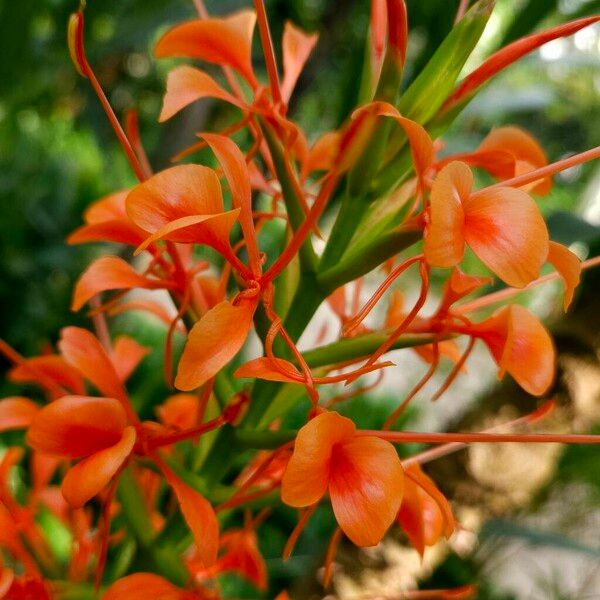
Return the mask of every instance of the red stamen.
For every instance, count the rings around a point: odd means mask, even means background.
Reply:
[[[421,254],[415,257],[412,257],[396,267],[393,270],[379,287],[366,304],[362,308],[359,313],[346,322],[342,330],[343,335],[347,336],[352,333],[370,312],[395,280],[406,270],[416,262],[422,261],[423,255]]]
[[[319,504],[315,504],[302,511],[300,518],[296,526],[290,535],[284,547],[282,555],[283,560],[287,561],[291,555],[296,544],[302,532]]]
[[[462,368],[472,352],[475,342],[475,338],[470,338],[468,345],[463,354],[457,362],[455,366],[438,391],[437,391],[432,398],[432,402],[439,399],[451,385],[460,372]]]
[[[367,430],[358,430],[357,435],[374,436],[395,443],[418,443],[443,444],[448,442],[479,443],[548,443],[575,444],[586,444],[593,445],[600,444],[600,435],[586,434],[502,434],[478,432],[474,433],[428,433],[404,431],[398,432]]]
[[[337,527],[330,539],[325,556],[323,579],[323,587],[327,588],[330,584],[333,573],[333,562],[339,546],[339,544],[342,538],[342,532],[341,528]]]
[[[548,165],[523,174],[507,180],[499,182],[476,191],[471,194],[471,198],[476,198],[487,190],[502,187],[521,187],[554,174],[572,167],[595,159],[600,158],[600,146],[591,149]]]
[[[396,423],[398,419],[404,412],[418,392],[424,387],[434,374],[438,367],[440,358],[439,344],[436,340],[433,344],[434,350],[434,359],[425,375],[421,379],[413,388],[402,403],[396,408],[384,423],[382,429],[385,430],[389,430]]]
[[[461,314],[472,312],[496,303],[529,290],[541,284],[560,278],[560,274],[556,271],[539,278],[535,280],[523,288],[508,288],[485,295],[470,302],[458,305],[453,308],[453,312]],[[581,262],[581,269],[584,270],[600,265],[600,256]]]
[[[273,100],[276,105],[281,105],[283,102],[280,89],[279,78],[274,50],[265,8],[263,0],[254,0],[255,9],[256,11],[260,37],[266,64],[270,84],[271,92]]]

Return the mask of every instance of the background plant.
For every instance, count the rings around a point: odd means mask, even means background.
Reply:
[[[150,400],[150,404],[151,404],[156,401]],[[158,394],[157,395],[158,397]]]

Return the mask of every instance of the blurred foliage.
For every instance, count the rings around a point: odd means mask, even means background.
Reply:
[[[67,17],[77,4],[76,0],[0,0],[0,36],[3,48],[0,71],[0,335],[26,355],[55,340],[62,325],[86,322],[86,316],[69,312],[72,284],[93,255],[106,249],[98,246],[68,247],[63,239],[80,224],[82,211],[92,201],[109,192],[132,185],[134,179],[91,90],[72,68],[65,42]],[[473,149],[492,127],[508,123],[524,126],[537,137],[553,159],[597,145],[600,41],[581,35],[528,57],[495,79],[445,136],[448,151]],[[88,0],[86,45],[90,59],[118,115],[133,107],[139,112],[141,134],[155,168],[165,167],[174,153],[191,142],[195,129],[216,129],[228,121],[228,109],[207,103],[192,106],[167,125],[156,125],[166,74],[172,62],[158,63],[152,59],[152,44],[168,25],[194,16],[192,0]],[[367,0],[271,0],[266,2],[276,40],[280,38],[286,18],[308,30],[321,32],[321,40],[301,80],[291,108],[311,137],[339,125],[355,105],[369,15]],[[541,203],[555,238],[567,244],[579,243],[579,250],[600,249],[600,208],[591,213],[594,223],[572,212],[584,209],[582,198],[587,195],[600,206],[599,191],[590,184],[596,166],[588,165],[559,175],[553,193]],[[599,11],[598,0],[498,0],[497,9],[471,66],[492,50],[538,27]],[[279,558],[286,534],[294,524],[294,512],[281,507],[267,525],[261,543],[274,577],[273,590],[282,588],[294,577],[313,570],[315,548],[324,548],[334,525],[329,511],[319,511],[299,543],[297,555],[284,565]],[[451,27],[459,0],[408,0],[411,35],[406,83],[421,69]],[[115,331],[135,333],[139,341],[156,348],[132,381],[133,400],[149,411],[167,392],[160,373],[162,328],[150,326],[145,319],[117,318]],[[564,455],[558,478],[585,481],[597,486],[598,456],[584,448],[572,448]],[[479,564],[451,555],[426,583],[432,586],[460,585],[477,579]],[[240,0],[208,0],[208,9],[218,15],[250,3]],[[344,407],[348,414],[364,413],[365,398],[358,398]],[[479,598],[506,599],[483,581]],[[249,593],[232,578],[223,583],[242,596]],[[373,427],[385,413],[369,404]]]

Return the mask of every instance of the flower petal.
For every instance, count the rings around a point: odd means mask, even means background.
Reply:
[[[43,453],[73,458],[87,456],[115,444],[121,439],[122,433],[127,424],[125,411],[117,399],[80,396],[64,396],[41,409],[35,417],[27,433],[27,442],[34,449]]]
[[[544,151],[537,141],[527,132],[517,127],[511,126],[494,128],[482,142],[474,156],[474,162],[470,162],[482,167],[496,177],[504,180],[529,171],[540,168],[548,164],[547,158]],[[552,185],[552,179],[549,177],[538,182],[531,184],[527,189],[540,195],[548,194]],[[502,154],[510,156],[513,160],[507,161],[499,158]]]
[[[282,43],[284,77],[282,81],[281,88],[282,97],[288,102],[298,79],[306,62],[318,40],[318,34],[308,34],[295,26],[292,22],[286,21],[284,28]]]
[[[155,411],[161,423],[166,426],[181,430],[192,428],[198,424],[199,399],[196,395],[183,393],[170,396],[162,405],[157,407]]]
[[[127,198],[127,211],[129,216],[139,227],[153,234],[137,249],[138,253],[150,243],[162,238],[184,243],[204,243],[219,249],[229,244],[229,231],[238,214],[236,210],[224,213],[221,187],[215,171],[207,167],[189,164],[176,166],[160,172],[134,188]]]
[[[74,508],[80,508],[106,486],[121,467],[132,451],[136,440],[136,432],[134,426],[128,426],[123,431],[121,439],[114,445],[97,452],[79,462],[69,470],[63,480],[61,489],[64,497],[68,504]]]
[[[67,363],[62,356],[54,355],[44,355],[25,359],[23,363],[17,365],[9,372],[8,377],[11,381],[20,382],[38,382],[37,373],[46,377],[57,383],[60,386],[77,395],[85,395],[85,385],[82,376],[74,367]],[[29,365],[34,369],[27,368]]]
[[[401,507],[396,520],[408,536],[412,544],[422,556],[426,546],[434,545],[442,535],[448,538],[453,532],[455,528],[455,520],[450,505],[445,497],[439,491],[432,480],[423,472],[418,464],[414,464],[407,468],[404,495]]]
[[[150,573],[136,573],[122,578],[112,584],[102,596],[102,600],[148,600],[148,598],[154,598],[157,600],[193,600],[195,595],[175,586],[165,579],[157,575]]]
[[[164,122],[188,105],[200,99],[209,97],[223,100],[241,108],[242,104],[224,89],[211,77],[206,73],[198,69],[187,66],[180,66],[170,72],[167,79],[167,86],[162,108],[159,118],[159,122]]]
[[[93,224],[106,222],[118,219],[126,218],[125,201],[130,190],[126,189],[110,194],[92,203],[84,212],[84,219],[87,224]]]
[[[178,56],[184,56],[235,68],[254,88],[256,82],[251,63],[251,51],[253,31],[256,20],[255,12],[248,10],[244,10],[224,18],[213,18],[190,21],[177,26],[167,32],[158,42],[155,49],[155,55],[159,58]]]
[[[304,381],[303,377],[294,365],[290,362],[286,360],[278,358],[260,357],[248,362],[238,368],[234,373],[234,377],[243,378],[253,378],[262,379],[270,381],[298,383]],[[286,375],[284,371],[291,371],[295,376]]]
[[[118,377],[121,382],[125,382],[137,367],[142,360],[151,352],[151,348],[140,345],[136,340],[126,335],[123,335],[116,338],[113,345],[113,349],[110,357]]]
[[[463,204],[465,217],[464,232],[465,240],[475,253],[491,270],[508,284],[514,287],[523,287],[539,276],[540,269],[547,257],[549,237],[546,225],[536,204],[527,193],[519,189],[501,187],[482,190],[477,196],[464,199]]]
[[[474,327],[474,333],[483,339],[500,368],[499,378],[507,371],[523,389],[534,395],[543,395],[550,387],[554,378],[556,357],[552,339],[538,319],[521,305],[509,305],[498,310],[489,318]]]
[[[127,196],[126,203],[127,215],[140,227],[146,231],[153,232],[180,217],[217,214],[223,212],[223,203],[220,182],[214,170],[200,165],[187,164],[175,166],[158,173],[137,186]]]
[[[327,490],[331,468],[332,449],[335,444],[352,437],[356,429],[354,423],[349,419],[334,412],[324,412],[311,420],[299,430],[295,442],[294,451],[282,478],[281,495],[283,502],[293,507],[303,507],[311,505],[320,500]]]
[[[133,246],[137,246],[146,238],[146,233],[126,218],[121,218],[102,222],[86,224],[77,229],[68,236],[67,241],[70,244],[75,244],[93,242],[111,242],[124,244]]]
[[[548,260],[560,275],[563,281],[565,287],[564,302],[564,311],[568,309],[573,299],[574,292],[580,281],[581,267],[581,262],[577,256],[566,247],[556,242],[550,241],[549,246]]]
[[[16,396],[14,397],[8,397],[0,400],[0,432],[16,429],[23,429],[28,427],[39,410],[40,406],[28,398]]]
[[[223,301],[207,312],[194,326],[189,333],[188,338],[178,368],[175,384],[177,388],[183,391],[190,391],[200,386],[212,377],[234,357],[244,344],[251,326],[256,305],[255,301],[241,300],[237,306],[228,301]]]
[[[434,267],[449,267],[456,266],[463,258],[465,241],[463,232],[465,216],[462,203],[464,198],[468,197],[473,183],[473,175],[466,164],[455,160],[443,168],[434,180],[431,191],[429,221],[426,228],[424,242],[424,251],[427,262]]]
[[[401,505],[404,483],[404,474],[400,460],[392,444],[379,438],[368,436],[357,436],[337,444],[334,448],[331,459],[329,491],[334,512],[339,525],[352,542],[359,546],[373,546],[379,543],[394,520]]]
[[[87,330],[76,327],[67,327],[62,329],[61,336],[58,346],[65,360],[73,366],[103,394],[108,397],[117,399],[123,402],[127,401],[127,394],[107,353],[96,337]]]
[[[155,232],[137,247],[134,254],[138,254],[152,243],[162,239],[183,243],[192,243],[205,244],[211,246],[217,250],[222,250],[229,245],[229,233],[239,214],[239,208],[222,213],[213,215],[198,215],[182,217],[167,224]]]
[[[151,280],[137,273],[129,263],[117,256],[104,256],[92,262],[80,277],[75,287],[71,309],[76,312],[88,301],[99,293],[110,290],[127,290],[136,288],[149,289],[160,287],[161,282]]]
[[[168,483],[173,490],[179,503],[182,514],[193,535],[198,555],[204,567],[208,567],[216,563],[219,543],[219,526],[215,512],[211,504],[198,492],[184,482],[170,470],[162,468]]]
[[[323,171],[332,169],[339,152],[341,137],[339,132],[336,131],[332,132],[327,132],[317,139],[310,149],[305,161],[302,166],[302,176],[305,178],[314,171]]]

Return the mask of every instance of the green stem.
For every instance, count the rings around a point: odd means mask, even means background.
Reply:
[[[379,236],[368,244],[363,244],[359,247],[353,248],[334,266],[319,273],[318,278],[318,284],[330,293],[342,285],[366,274],[390,258],[411,246],[422,238],[422,231],[411,227],[404,229],[400,227]]]
[[[350,338],[344,339],[303,353],[303,357],[311,368],[315,368],[367,357],[378,349],[389,337],[389,332],[377,332]],[[400,338],[391,346],[390,350],[401,349],[429,344],[434,341],[434,336],[426,335],[408,335]]]
[[[159,573],[177,585],[185,585],[189,577],[187,570],[178,555],[169,549],[156,546],[150,517],[146,509],[140,490],[130,466],[121,474],[117,493],[123,514],[129,528],[138,542],[139,549],[152,565],[152,569]]]
[[[291,227],[295,231],[299,228],[305,219],[302,200],[300,196],[302,192],[297,178],[292,166],[285,156],[284,151],[271,126],[265,122],[261,122],[262,130],[270,152],[277,177],[279,180],[288,217]],[[309,238],[307,238],[300,250],[299,254],[301,270],[314,272],[317,268],[318,260]]]

